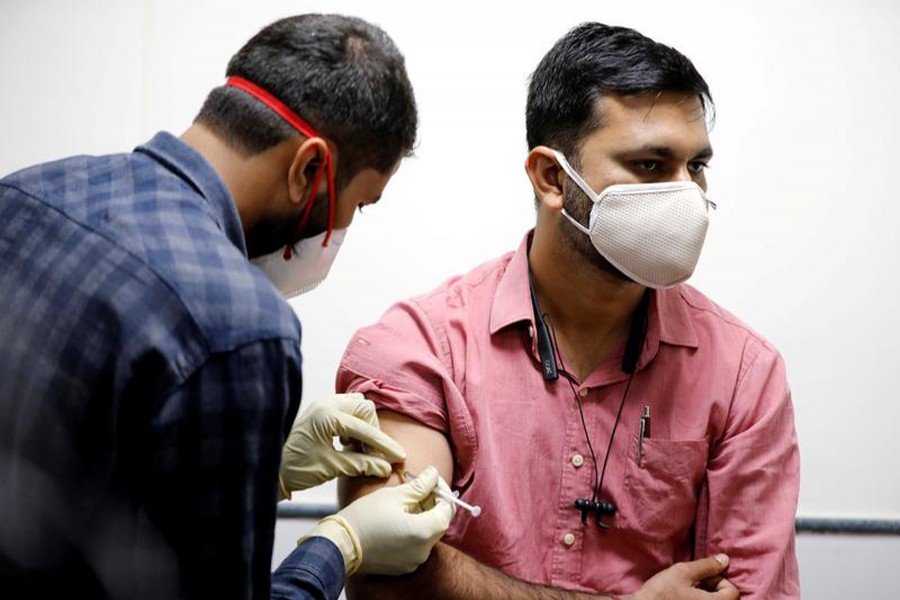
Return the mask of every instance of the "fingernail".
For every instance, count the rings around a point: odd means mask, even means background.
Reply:
[[[724,566],[727,566],[729,562],[729,558],[727,555],[723,554],[719,554],[714,557]]]

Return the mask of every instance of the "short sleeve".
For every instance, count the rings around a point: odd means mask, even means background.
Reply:
[[[375,403],[378,408],[399,413],[438,431],[448,433],[450,428],[446,399],[449,391],[455,388],[450,367],[446,338],[418,303],[411,301],[396,304],[386,312],[378,323],[359,330],[352,338],[343,356],[337,375],[336,387],[339,392],[360,392]]]

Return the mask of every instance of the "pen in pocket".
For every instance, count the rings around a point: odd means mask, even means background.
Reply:
[[[642,461],[643,455],[643,443],[645,438],[651,438],[651,425],[650,406],[645,404],[643,407],[642,413],[640,419],[638,453],[639,461]]]

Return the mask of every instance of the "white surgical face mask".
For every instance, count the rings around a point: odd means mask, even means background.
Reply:
[[[308,292],[315,288],[326,278],[346,234],[347,229],[334,229],[326,246],[322,246],[328,231],[313,237],[301,240],[294,246],[289,258],[285,258],[284,248],[277,251],[251,260],[253,264],[260,268],[286,299],[291,298]]]
[[[572,168],[561,153],[553,150],[558,162],[570,177],[593,202],[588,229],[580,224],[563,209],[562,213],[569,221],[588,236],[598,253],[624,274],[639,284],[656,289],[672,287],[686,280],[692,275],[700,256],[708,226],[708,207],[715,205],[695,182],[673,182],[613,185],[596,194]]]

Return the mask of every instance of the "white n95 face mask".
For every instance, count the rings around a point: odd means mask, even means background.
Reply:
[[[700,256],[708,227],[710,206],[715,209],[715,205],[695,182],[672,182],[611,185],[597,195],[572,168],[562,154],[554,150],[557,161],[569,176],[593,202],[587,229],[562,209],[563,215],[580,230],[589,236],[594,247],[611,264],[637,283],[655,289],[672,287],[686,280],[692,275]]]
[[[327,231],[313,237],[301,240],[293,246],[293,250],[286,259],[284,248],[251,260],[253,264],[259,267],[280,292],[287,299],[309,292],[319,285],[326,277],[334,261],[346,234],[347,229],[334,229],[327,245],[323,245],[327,235]]]

